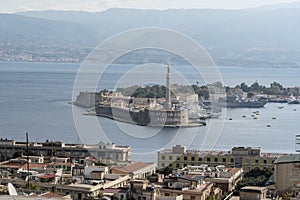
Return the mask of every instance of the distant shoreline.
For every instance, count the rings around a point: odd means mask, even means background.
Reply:
[[[67,65],[76,64],[80,65],[84,63],[82,62],[51,62],[43,61],[45,62],[35,61],[4,61],[0,60],[0,64],[5,63],[3,64],[8,63],[8,64],[15,63],[20,64],[24,63],[29,64],[27,63],[42,64],[65,64]],[[261,69],[300,69],[300,67],[282,67],[278,66],[272,67],[269,66],[265,67],[260,67],[252,66],[254,67],[244,66],[234,66],[220,65],[216,65],[216,67],[220,69],[225,68],[235,68],[239,69],[243,68],[248,69],[256,69],[254,68]],[[136,65],[140,63],[138,63],[114,63],[114,65]],[[183,67],[187,66],[188,65],[176,64],[176,66]]]

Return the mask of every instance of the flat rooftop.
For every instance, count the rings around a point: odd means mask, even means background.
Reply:
[[[290,163],[296,163],[300,162],[300,154],[293,154],[291,155],[284,155],[280,157],[274,162],[275,164]]]

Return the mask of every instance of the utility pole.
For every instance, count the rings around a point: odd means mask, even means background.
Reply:
[[[29,190],[30,184],[30,177],[29,162],[29,143],[28,136],[28,132],[26,132],[26,145],[27,159],[27,177],[28,181],[27,179],[27,186]]]

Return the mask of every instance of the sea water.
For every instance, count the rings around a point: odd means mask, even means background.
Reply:
[[[47,140],[61,140],[67,143],[96,143],[101,140],[114,142],[118,145],[127,145],[132,146],[133,159],[144,158],[149,154],[146,160],[155,161],[155,155],[157,150],[179,144],[184,145],[191,149],[205,149],[210,148],[227,151],[236,146],[246,146],[261,147],[264,152],[290,153],[295,152],[295,135],[300,133],[299,121],[300,117],[300,106],[283,104],[269,103],[263,108],[257,109],[244,108],[232,109],[223,109],[221,118],[208,120],[208,126],[196,128],[176,129],[165,128],[161,129],[146,127],[138,127],[134,125],[119,123],[109,119],[98,117],[98,121],[104,134],[97,135],[96,130],[90,130],[86,127],[86,133],[90,132],[95,135],[91,137],[82,132],[78,133],[73,119],[71,102],[73,86],[80,64],[19,63],[11,62],[1,62],[0,67],[0,137],[24,141],[26,131],[31,141],[41,142]],[[250,68],[220,67],[219,70],[225,85],[234,86],[244,81],[249,85],[256,81],[265,86],[275,81],[280,83],[286,87],[300,86],[300,69],[296,68],[283,69],[279,68]],[[108,70],[102,79],[100,88],[113,88],[113,83],[121,77],[128,68],[118,65]],[[192,69],[180,67],[174,68],[185,76],[191,84],[202,83],[201,77],[197,76]],[[208,147],[205,141],[213,127],[210,126],[211,121],[216,121],[223,125],[220,133],[214,133],[213,141]],[[128,86],[132,83],[131,79],[143,79],[141,75],[132,73],[129,77]],[[256,120],[251,116],[255,111],[259,111]],[[75,112],[83,113],[85,109],[75,108]],[[96,117],[92,116],[84,116],[83,120],[88,120]],[[164,70],[161,74],[165,77]],[[280,110],[279,106],[284,106]],[[165,81],[163,77],[162,83]]]

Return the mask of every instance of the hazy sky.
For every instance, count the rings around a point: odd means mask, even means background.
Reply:
[[[297,1],[295,0],[0,0],[0,12],[5,13],[11,13],[20,11],[43,10],[72,10],[95,11],[101,11],[113,7],[132,8],[155,9],[182,8],[213,8],[234,9],[254,7],[259,7],[257,6]]]

